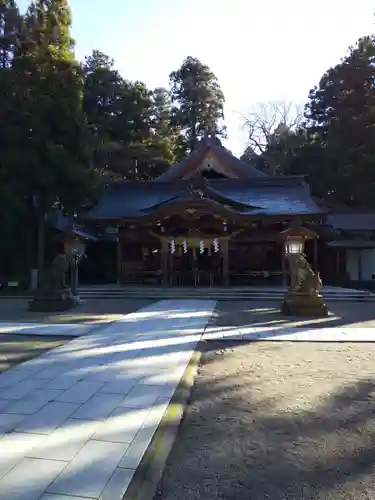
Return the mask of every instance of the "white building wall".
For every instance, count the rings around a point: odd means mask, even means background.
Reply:
[[[367,281],[374,280],[373,276],[375,276],[375,249],[351,249],[346,251],[346,270],[349,275],[350,279],[354,281],[359,280],[365,280]]]

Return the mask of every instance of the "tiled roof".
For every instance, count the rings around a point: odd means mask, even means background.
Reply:
[[[198,144],[194,151],[181,160],[179,163],[170,166],[168,170],[156,179],[157,182],[164,181],[174,181],[182,179],[187,175],[195,172],[207,153],[211,151],[220,163],[234,173],[235,176],[241,179],[251,179],[268,177],[268,175],[236,157],[222,145],[220,140],[215,137],[204,137]]]
[[[323,213],[323,211],[314,201],[311,196],[309,187],[303,179],[298,177],[267,177],[269,178],[256,179],[245,181],[212,181],[211,186],[222,195],[235,201],[256,207],[250,211],[253,215],[257,213],[269,215],[286,214],[310,214]]]
[[[371,249],[375,248],[375,241],[367,240],[357,240],[353,239],[355,240],[334,240],[327,243],[329,247],[338,248],[342,248],[363,249]]]
[[[241,215],[303,215],[325,213],[311,198],[309,188],[302,178],[273,178],[267,177],[249,180],[230,180],[226,179],[205,181],[200,199],[195,195],[189,181],[169,182],[141,181],[127,181],[111,184],[105,191],[101,199],[83,218],[101,220],[111,220],[127,218],[136,218],[148,215],[161,206],[167,206],[176,203],[194,204],[199,201],[199,205],[212,202],[216,206],[220,205]]]
[[[349,213],[340,213],[330,214],[327,218],[327,224],[330,224],[334,228],[338,230],[347,231],[355,230],[358,231],[375,231],[375,212],[351,212]]]
[[[117,237],[112,235],[106,234],[102,234],[77,224],[75,218],[66,216],[59,212],[54,212],[48,215],[47,220],[52,227],[61,233],[70,234],[87,240],[96,241],[103,239],[110,241],[116,241]]]

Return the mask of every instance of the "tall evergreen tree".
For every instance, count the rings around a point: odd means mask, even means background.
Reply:
[[[349,202],[355,204],[375,205],[375,172],[374,168],[375,154],[375,37],[366,37],[359,40],[355,47],[350,48],[348,55],[337,65],[327,71],[320,81],[319,86],[310,92],[307,113],[309,132],[315,144],[320,143],[324,159],[321,163],[326,169],[320,173],[325,179],[327,193],[334,196],[340,201]]]
[[[147,179],[159,174],[174,158],[174,152],[173,148],[175,135],[171,131],[169,126],[170,116],[170,105],[168,93],[163,89],[156,89],[153,93],[142,82],[131,82],[124,79],[114,67],[114,63],[110,57],[98,51],[94,51],[92,55],[86,59],[84,68],[85,74],[85,91],[84,106],[93,135],[94,147],[94,162],[96,171],[106,179],[111,178],[138,178]]]
[[[57,204],[71,210],[80,203],[85,196],[91,181],[88,159],[86,122],[82,106],[83,88],[83,75],[79,64],[75,59],[73,51],[73,41],[70,35],[71,13],[66,0],[37,0],[30,5],[24,20],[20,46],[13,61],[14,120],[16,124],[13,128],[12,154],[7,159],[13,190],[27,205],[29,214],[38,227],[38,268],[42,270],[44,261],[44,225],[45,215]]]
[[[19,44],[19,38],[22,20],[15,0],[2,0],[0,3],[0,69],[10,68],[16,50]]]
[[[19,47],[19,42],[22,20],[14,0],[3,0],[0,4],[0,127],[1,131],[0,136],[0,225],[2,229],[2,242],[0,246],[0,272],[14,272],[18,266],[17,251],[19,247],[25,244],[21,221],[25,214],[21,201],[15,196],[12,190],[9,162],[14,150],[14,128],[17,124],[17,119],[14,98],[14,83],[12,65],[15,56]]]
[[[216,77],[209,67],[201,63],[198,59],[191,57],[187,57],[180,68],[170,74],[171,93],[173,106],[172,113],[174,125],[179,126],[186,141],[186,148],[192,150],[199,138],[203,136],[205,132],[214,130],[224,135],[224,130],[221,126],[221,122],[224,117],[224,95]]]

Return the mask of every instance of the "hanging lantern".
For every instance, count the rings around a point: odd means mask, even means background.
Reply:
[[[188,245],[187,240],[184,240],[183,243],[183,250],[184,254],[186,254],[188,249]]]
[[[227,232],[227,222],[225,221],[223,221],[223,226],[224,232]]]
[[[213,245],[214,251],[215,252],[217,253],[219,250],[219,241],[216,237],[213,241]]]
[[[200,240],[200,254],[203,254],[205,249],[204,241],[202,240]]]
[[[171,240],[170,241],[170,250],[171,254],[174,254],[176,249],[175,242],[173,239]]]

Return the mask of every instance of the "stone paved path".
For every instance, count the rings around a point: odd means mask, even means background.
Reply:
[[[16,367],[0,375],[0,498],[6,500],[121,500],[153,436],[196,346],[212,314],[215,301],[180,300],[159,301],[139,311],[125,316],[120,320]]]
[[[45,336],[52,337],[58,336],[79,337],[91,333],[99,325],[73,324],[68,323],[64,324],[40,323],[24,323],[4,322],[0,322],[0,334],[25,335]]]

